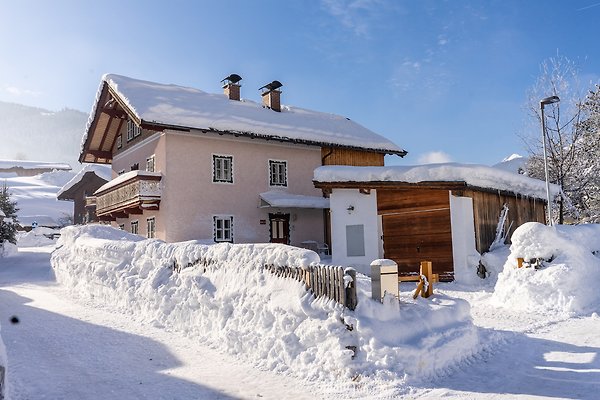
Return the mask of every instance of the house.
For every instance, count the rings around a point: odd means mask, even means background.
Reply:
[[[508,204],[508,236],[521,224],[532,221],[545,222],[546,188],[543,181],[486,166],[453,164],[433,164],[418,166],[364,167],[338,166],[322,166],[315,170],[314,185],[330,194],[332,242],[332,260],[334,264],[363,266],[378,258],[393,259],[398,265],[399,274],[418,274],[420,261],[432,261],[434,272],[439,274],[446,280],[474,275],[481,254],[487,251],[495,238],[500,215],[504,204]],[[552,194],[556,195],[561,191],[557,185],[551,185]]]
[[[57,195],[58,200],[74,201],[73,224],[83,224],[97,221],[95,198],[92,193],[112,179],[112,172],[110,167],[103,165],[86,165],[68,182],[60,189]]]
[[[240,76],[233,74],[223,80],[224,94],[211,94],[192,88],[151,82],[110,74],[103,76],[82,142],[80,162],[112,164],[113,179],[95,191],[98,218],[131,232],[172,242],[190,240],[243,243],[277,242],[299,245],[308,241],[326,242],[329,236],[327,230],[328,200],[311,184],[314,168],[324,165],[384,165],[384,154],[404,156],[406,152],[390,141],[345,117],[293,107],[281,105],[281,83],[275,80],[261,88],[262,104],[240,98]]]
[[[39,174],[56,170],[71,171],[71,166],[64,163],[34,161],[12,160],[0,160],[0,174],[14,174],[17,176],[34,176]]]

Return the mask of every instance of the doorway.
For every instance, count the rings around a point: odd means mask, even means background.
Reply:
[[[270,243],[278,243],[289,244],[289,237],[290,225],[289,227],[290,214],[276,213],[269,213],[270,237]]]

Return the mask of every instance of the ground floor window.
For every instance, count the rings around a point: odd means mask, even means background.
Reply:
[[[213,219],[214,241],[217,242],[233,242],[233,216],[214,216]]]
[[[139,225],[138,221],[132,221],[131,224],[131,233],[136,234],[138,234],[139,230]]]
[[[147,238],[155,238],[155,218],[153,217],[147,219]]]

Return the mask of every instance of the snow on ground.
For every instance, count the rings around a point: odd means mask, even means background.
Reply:
[[[71,180],[76,173],[69,171],[58,171],[49,172],[30,177],[20,177],[13,174],[0,174],[0,178],[7,186],[11,195],[11,200],[16,201],[18,210],[17,215],[19,219],[25,221],[24,223],[29,224],[34,220],[41,224],[41,221],[53,221],[57,223],[62,219],[73,214],[73,206],[72,202],[59,201],[56,197],[57,192],[70,180]]]
[[[360,298],[356,313],[344,313],[328,302],[297,296],[304,291],[285,280],[267,275],[261,281],[251,273],[252,267],[238,262],[252,256],[269,256],[271,262],[288,262],[300,265],[314,260],[315,255],[304,250],[278,251],[268,245],[221,249],[187,242],[176,246],[134,237],[123,231],[101,229],[94,232],[72,228],[63,230],[62,246],[52,258],[78,262],[56,268],[60,281],[73,280],[65,286],[56,284],[49,262],[50,247],[20,248],[17,256],[0,259],[0,319],[7,350],[12,399],[48,398],[95,399],[99,393],[118,399],[314,398],[531,399],[595,399],[600,388],[600,301],[590,301],[576,317],[574,312],[541,312],[498,304],[494,298],[508,276],[471,285],[452,283],[436,284],[433,298],[412,300],[413,283],[401,283],[400,305],[389,300],[382,306],[369,300],[369,278],[359,275],[358,286]],[[500,249],[487,259],[489,270],[505,273],[509,268],[522,275],[546,274],[563,280],[564,275],[551,273],[566,267],[577,276],[580,262],[598,240],[598,225],[579,227],[524,227],[511,248]],[[211,265],[199,274],[195,265],[176,275],[167,274],[168,268],[156,268],[156,260],[165,255],[183,264],[194,259],[199,253],[233,260],[238,268],[232,275]],[[184,316],[184,306],[202,310],[205,295],[216,300],[211,316],[217,320],[212,326],[222,343],[212,343],[193,329],[211,322],[189,317],[185,333],[173,323]],[[324,353],[347,355],[340,346],[347,343],[331,337],[341,317],[355,329],[341,333],[360,347],[355,361],[317,364]],[[554,259],[541,269],[515,269],[512,260],[518,252],[528,249],[544,250],[530,256],[543,255],[551,247]],[[351,365],[353,372],[363,371],[351,385],[343,372],[332,378],[332,367]],[[454,343],[451,330],[433,324],[447,324],[446,318],[458,324],[453,332],[475,332]],[[312,339],[316,348],[312,359],[301,352],[303,334]],[[252,291],[229,279],[243,275],[256,286]],[[426,317],[433,309],[448,307],[454,302],[454,310],[436,314],[436,318]],[[320,369],[312,380],[297,373],[311,367]],[[428,374],[434,363],[450,359],[454,362]],[[528,303],[537,297],[514,293],[517,301]],[[512,277],[534,292],[540,287],[528,284],[516,275]],[[445,353],[457,345],[471,354]],[[394,341],[404,341],[397,354],[390,350]],[[185,298],[183,288],[193,292],[197,303]],[[257,303],[249,309],[243,297],[251,297]],[[20,324],[7,323],[14,314],[20,317]],[[469,338],[478,340],[476,347],[465,346]],[[271,346],[263,356],[253,350],[265,351],[264,341]],[[296,337],[285,330],[296,324]],[[401,380],[397,376],[402,368],[409,374]],[[432,341],[447,345],[428,349]],[[579,281],[581,287],[594,281],[589,278]],[[254,317],[241,324],[243,313]],[[462,322],[472,317],[474,328]],[[402,362],[413,359],[412,368]],[[101,253],[109,262],[100,262]],[[376,378],[366,378],[371,371]]]
[[[107,226],[87,226],[63,228],[58,249],[51,258],[58,282],[68,287],[80,298],[106,304],[145,322],[177,331],[253,363],[259,368],[289,375],[319,384],[336,385],[335,390],[346,391],[359,381],[361,390],[370,391],[385,382],[392,395],[408,390],[406,384],[435,374],[480,351],[480,337],[470,318],[468,302],[442,295],[430,300],[403,298],[400,305],[396,299],[383,305],[370,299],[370,284],[363,275],[359,284],[359,303],[354,312],[325,299],[315,300],[298,281],[276,277],[262,267],[266,264],[306,267],[320,258],[312,251],[276,244],[235,245],[223,244],[208,246],[190,242],[170,244],[155,240],[147,240]],[[172,271],[172,264],[185,266],[180,274]],[[203,260],[201,264],[185,267],[197,260]],[[356,356],[350,347],[357,347]]]

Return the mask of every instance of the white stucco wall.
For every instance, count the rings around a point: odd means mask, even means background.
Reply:
[[[474,224],[473,203],[472,198],[466,197],[457,197],[450,195],[451,223],[452,235],[453,257],[455,280],[459,282],[469,283],[479,279],[476,274],[476,270],[480,256],[476,249]]]
[[[370,194],[362,194],[356,189],[334,189],[330,197],[332,240],[332,263],[337,265],[352,266],[358,267],[360,271],[369,266],[373,260],[380,258],[380,234],[377,211],[377,198],[375,190],[371,190]],[[349,225],[364,225],[364,256],[349,256],[348,253],[346,232]],[[347,211],[351,205],[353,210]]]

